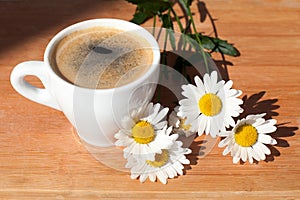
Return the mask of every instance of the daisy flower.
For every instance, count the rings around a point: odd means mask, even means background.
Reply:
[[[258,161],[267,159],[265,155],[269,155],[271,153],[269,148],[264,144],[269,144],[273,145],[277,144],[276,140],[266,134],[276,131],[277,127],[275,125],[277,120],[273,119],[266,120],[264,118],[265,114],[253,115],[248,115],[247,117],[237,121],[237,123],[231,131],[220,132],[220,137],[227,137],[221,141],[218,146],[221,147],[228,146],[223,150],[223,155],[227,155],[230,151],[233,158],[233,163],[237,163],[240,159],[245,163],[248,159],[250,163],[253,163],[253,159]]]
[[[144,105],[139,108],[132,111],[130,116],[125,117],[122,121],[122,128],[114,135],[117,140],[115,143],[116,146],[124,146],[124,156],[126,159],[129,155],[138,156],[147,156],[148,160],[149,159],[153,161],[156,153],[162,153],[162,149],[168,149],[174,142],[177,139],[178,135],[166,135],[162,129],[167,125],[167,121],[165,119],[169,109],[165,108],[161,109],[161,105],[158,103],[154,105],[150,103]]]
[[[237,117],[244,110],[239,106],[244,102],[236,97],[240,96],[243,93],[239,90],[231,89],[233,83],[230,79],[226,84],[224,80],[218,81],[217,72],[213,71],[210,76],[206,73],[203,78],[203,83],[197,75],[194,79],[197,86],[190,84],[181,86],[183,90],[182,95],[186,97],[186,98],[179,101],[180,105],[178,115],[183,118],[186,118],[185,124],[191,124],[191,131],[197,131],[199,136],[205,131],[206,134],[210,134],[213,138],[218,134],[220,130],[225,130],[225,128],[234,125],[233,117]]]
[[[179,106],[176,106],[169,116],[168,121],[169,125],[173,127],[173,132],[178,135],[181,136],[189,137],[195,133],[191,131],[191,125],[189,124],[185,125],[186,118],[181,118],[181,117],[177,115]]]
[[[183,164],[190,164],[190,162],[185,155],[191,153],[191,150],[187,148],[182,148],[182,141],[175,141],[172,146],[168,149],[163,149],[161,153],[155,155],[155,160],[154,161],[142,159],[138,160],[133,157],[129,157],[127,163],[125,167],[131,169],[131,179],[135,179],[139,177],[141,183],[145,181],[149,177],[150,181],[155,182],[157,179],[164,184],[166,184],[168,178],[173,178],[177,176],[183,174],[183,168],[184,168]],[[168,128],[167,132],[172,132]]]

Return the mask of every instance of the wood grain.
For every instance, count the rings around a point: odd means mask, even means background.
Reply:
[[[234,82],[234,87],[242,90],[247,113],[267,112],[268,116],[276,119],[279,125],[278,130],[274,135],[280,143],[271,149],[273,153],[264,161],[251,165],[247,163],[234,165],[230,156],[222,156],[222,150],[215,145],[216,141],[204,136],[196,138],[192,146],[193,154],[189,156],[193,163],[185,169],[186,175],[170,180],[167,185],[146,181],[143,185],[137,180],[131,180],[128,172],[121,169],[123,161],[115,148],[110,150],[115,153],[109,154],[115,165],[119,164],[118,170],[111,167],[107,156],[91,155],[77,137],[64,115],[60,112],[32,102],[17,94],[10,85],[9,76],[14,66],[20,62],[28,60],[42,60],[44,50],[48,42],[59,30],[72,24],[86,19],[111,17],[130,20],[134,11],[134,6],[122,0],[90,0],[58,1],[19,0],[15,1],[0,1],[0,155],[0,199],[143,199],[267,199],[300,199],[300,133],[298,128],[300,123],[300,64],[300,2],[296,0],[268,0],[262,1],[212,0],[205,3],[215,20],[219,36],[234,44],[241,51],[241,57],[225,57],[234,66],[228,66],[228,75]],[[212,32],[210,22],[200,23],[196,3],[194,3],[192,8],[199,29],[208,34]],[[96,158],[108,161],[108,163],[99,162]],[[151,26],[150,20],[143,26]],[[215,60],[221,59],[215,54]],[[33,79],[33,84],[40,84]],[[102,153],[110,151],[102,149]]]

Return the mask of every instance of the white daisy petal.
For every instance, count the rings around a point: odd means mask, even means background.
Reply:
[[[197,119],[200,114],[200,113],[199,109],[195,110],[194,110],[189,113],[189,118],[193,120]],[[189,124],[187,121],[186,124]]]
[[[190,131],[191,130],[193,132],[197,132],[199,125],[199,120],[190,120],[188,117],[186,120],[186,123],[191,125]]]
[[[200,117],[200,113],[198,112],[192,112],[187,115],[182,118],[185,118],[186,116],[186,121],[185,122],[186,124],[190,124],[194,122],[195,121],[197,121],[197,118]]]
[[[240,158],[241,157],[233,157],[233,163],[236,164],[239,162]]]
[[[273,119],[268,119],[270,120],[266,120],[270,123],[270,125],[274,126],[277,122],[277,120]]]
[[[246,148],[248,155],[249,162],[252,164],[253,162],[253,152],[251,147],[247,147],[249,148]]]
[[[135,124],[134,120],[131,120],[133,119],[127,116],[126,116],[122,119],[121,124],[123,129],[131,129],[134,125]]]
[[[198,118],[198,130],[197,131],[199,136],[201,136],[203,133],[205,129],[206,125],[207,118],[202,115]]]
[[[150,173],[149,176],[150,181],[155,182],[156,180],[156,174],[154,173]]]
[[[270,149],[268,148],[263,144],[259,142],[257,144],[262,151],[265,155],[270,155],[271,153]]]
[[[235,124],[235,123],[232,117],[227,117],[224,122],[225,122],[226,125],[234,126]]]
[[[174,169],[176,170],[179,175],[183,175],[183,170],[182,172],[183,167],[182,164],[178,163],[180,162],[175,162],[173,165]]]
[[[226,137],[230,135],[231,133],[231,131],[221,131],[219,134],[220,137]]]
[[[261,113],[263,114],[249,115],[245,118],[248,119],[249,116],[249,119],[252,119],[256,121],[257,119],[262,118],[267,114],[265,113]]]
[[[212,84],[216,84],[217,83],[218,75],[217,77],[217,72],[215,71],[214,70],[211,74],[211,82]]]
[[[160,122],[154,125],[155,130],[160,130],[167,125],[167,122],[165,121],[161,121],[163,122]]]
[[[272,145],[276,145],[277,143],[278,142],[274,139],[273,138],[270,144]]]
[[[152,113],[146,114],[149,116],[142,118],[142,120],[146,120],[147,121],[152,122],[153,120],[157,115],[159,111],[161,106],[160,105],[159,103],[158,103],[154,105],[153,108],[154,109],[149,109],[150,113],[152,110]]]
[[[205,90],[207,93],[211,93],[211,87],[212,83],[211,85],[211,80],[208,74],[205,74],[203,77],[204,82]]]
[[[143,174],[141,174],[139,180],[140,178],[140,181],[141,183],[145,182],[148,176],[149,175]]]
[[[241,95],[240,94],[238,90],[233,89],[229,89],[226,93],[227,98],[228,97],[233,97]]]
[[[123,149],[125,158],[132,156],[136,158],[143,157],[153,161],[156,153],[161,153],[162,149],[168,149],[174,142],[178,136],[176,135],[170,135],[171,129],[166,129],[167,121],[164,119],[168,111],[168,108],[161,109],[161,104],[156,104],[150,103],[144,105],[140,108],[133,110],[129,118],[127,115],[123,120],[123,128],[115,134],[116,142],[115,141],[116,146],[124,146],[125,148]],[[126,122],[131,125],[129,127]],[[135,116],[135,119],[130,117]],[[147,134],[144,137],[143,134]]]
[[[224,85],[224,90],[229,90],[232,86],[233,84],[232,80],[227,81]]]
[[[213,85],[213,87],[211,93],[216,94],[217,94],[218,91],[221,90],[221,89],[223,86],[225,82],[226,81],[222,80],[217,83],[218,84]]]
[[[135,159],[134,160],[132,156],[128,158],[126,166],[131,168],[131,178],[139,178],[140,182],[144,182],[149,176],[149,180],[153,182],[157,179],[164,184],[166,184],[168,178],[173,178],[178,175],[182,175],[183,164],[190,163],[188,159],[184,156],[192,151],[182,147],[182,141],[174,141],[173,145],[167,150],[168,154],[164,154],[168,156],[167,161],[161,163],[161,160],[157,161],[153,159],[152,163],[147,161],[149,160],[140,158],[139,160]],[[168,132],[171,130],[169,127]]]
[[[237,90],[237,91],[236,95],[233,96],[237,97],[243,94],[243,92],[241,90]]]
[[[196,84],[197,88],[199,88],[200,91],[204,91],[205,89],[204,85],[200,78],[198,77],[200,76],[195,76],[194,80]]]
[[[166,184],[167,182],[167,178],[169,178],[165,175],[166,174],[161,171],[158,171],[156,174],[158,179],[159,179],[161,183]]]
[[[246,161],[248,157],[247,148],[241,148],[241,157],[243,162],[247,162]]]
[[[192,117],[190,116],[192,112],[193,113],[196,113],[198,115],[200,112],[199,108],[194,105],[191,105],[187,106],[183,106],[179,107],[181,108],[178,113],[178,117],[179,116],[183,118],[188,117]]]
[[[190,149],[185,148],[184,154],[186,155],[192,153],[192,150]]]
[[[244,102],[242,100],[234,97],[226,98],[228,99],[228,103],[229,102],[232,104],[236,105],[240,105]]]
[[[225,139],[221,140],[219,144],[218,143],[218,147],[223,147],[229,144],[230,141],[231,143],[232,139],[231,137],[226,137]]]
[[[269,132],[274,131],[276,120],[267,120],[263,119],[265,113],[261,114],[255,115],[249,115],[242,119],[238,120],[236,124],[231,131],[223,132],[220,133],[221,136],[225,136],[225,138],[219,143],[219,147],[226,147],[223,152],[223,156],[230,152],[234,162],[238,162],[238,158],[245,162],[247,159],[251,163],[253,163],[254,159],[258,161],[266,159],[266,155],[270,155],[272,151],[264,144],[271,144],[273,145],[277,143],[275,139],[274,139],[269,135],[264,134]],[[239,130],[239,134],[237,138],[235,135],[237,130]],[[255,140],[255,134],[258,134],[257,140]],[[244,129],[239,128],[243,126],[248,127]],[[242,146],[238,144],[244,145]]]
[[[223,132],[225,129],[225,128],[223,129],[220,124],[219,126],[219,123],[221,122],[215,119],[211,119],[212,123],[211,121],[212,126],[210,128],[210,134],[214,139],[218,134],[219,136],[219,134],[221,127]],[[207,132],[206,134],[208,134]]]
[[[153,118],[152,123],[153,124],[155,124],[162,120],[163,120],[163,119],[167,114],[169,110],[169,108],[165,108],[163,109]]]
[[[239,145],[235,143],[234,143],[232,147],[231,154],[231,155],[233,158],[238,150],[239,146]]]
[[[265,119],[264,118],[260,118],[256,120],[255,123],[251,124],[255,127],[256,127],[264,123],[265,121]]]
[[[183,91],[182,94],[183,96],[191,98],[191,100],[196,101],[198,100],[199,96],[199,95],[203,95],[204,92],[198,91],[197,92],[197,87],[193,86],[195,85],[187,84],[189,85],[183,85],[182,87]]]
[[[212,122],[211,123],[212,119],[211,118],[207,118],[205,130],[206,134],[209,134],[210,132],[210,127],[212,126],[210,126]]]
[[[168,177],[172,179],[173,178],[177,175],[175,171],[174,172],[173,168],[169,167],[170,168],[166,168],[165,170],[168,176]]]
[[[275,131],[276,131],[277,127],[272,125],[273,124],[269,121],[266,121],[266,122],[256,127],[257,131],[260,133],[266,134],[267,133],[271,133]]]
[[[258,161],[262,160],[260,159],[260,155],[252,148],[250,148],[250,150],[252,153],[254,159]]]
[[[117,140],[115,143],[116,146],[124,146],[123,142],[121,140]]]
[[[179,104],[183,106],[190,106],[191,100],[189,99],[183,99],[179,101]],[[193,105],[192,104],[192,106],[193,106]],[[181,108],[182,110],[182,107]]]
[[[228,147],[230,151],[233,149],[234,143],[235,145],[234,139],[233,139],[229,142],[227,147]]]
[[[231,89],[232,81],[229,81],[226,83],[222,80],[218,82],[218,75],[216,71],[213,71],[210,76],[208,73],[203,76],[203,83],[199,77],[195,77],[196,86],[190,84],[181,86],[183,90],[182,95],[187,97],[179,101],[178,116],[186,119],[186,124],[191,124],[191,131],[197,131],[199,136],[204,133],[209,134],[214,137],[219,134],[219,131],[223,131],[230,126],[234,126],[234,121],[231,117],[237,117],[243,110],[240,106],[243,101],[237,98],[235,98],[241,94],[241,92],[237,90]],[[214,104],[220,100],[221,103],[221,108],[216,108],[219,109],[216,114],[215,113],[209,114],[206,110],[203,114],[199,107],[199,102],[202,101],[201,105],[206,105],[207,98],[211,98],[215,99],[212,105],[219,105],[220,103]]]
[[[237,150],[233,153],[236,153],[232,155],[235,157],[237,157],[241,158],[241,150],[242,148],[238,145],[237,146]]]
[[[223,156],[227,155],[231,150],[232,149],[227,146],[222,153]]]
[[[138,175],[140,174],[134,174],[132,173],[130,177],[132,178],[130,179],[135,179],[140,176]]]
[[[179,161],[183,164],[187,164],[185,165],[190,164],[190,160],[186,159],[182,159]]]
[[[274,140],[270,135],[260,134],[258,136],[258,141],[265,144],[273,144],[274,142]]]
[[[261,143],[257,143],[252,146],[255,153],[256,152],[257,153],[261,160],[265,160],[266,157],[265,156],[264,151],[259,147],[261,146],[257,145]]]

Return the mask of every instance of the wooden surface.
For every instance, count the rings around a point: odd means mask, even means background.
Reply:
[[[135,8],[124,1],[76,0],[70,1],[66,0],[42,1],[38,0],[24,1],[19,0],[9,1],[0,1],[0,199],[104,199],[108,198],[131,199],[213,199],[300,199],[300,133],[298,128],[300,123],[300,0],[294,0],[211,0],[206,2],[206,6],[213,17],[217,19],[216,23],[219,36],[234,44],[241,51],[241,57],[226,57],[234,66],[228,66],[228,75],[234,82],[234,88],[242,89],[247,113],[267,112],[269,116],[278,120],[278,131],[272,135],[278,140],[278,144],[272,148],[272,155],[268,157],[268,161],[262,161],[257,164],[234,165],[230,156],[222,156],[223,150],[214,145],[216,141],[203,137],[197,138],[193,146],[192,164],[185,170],[186,175],[170,180],[167,185],[146,181],[143,185],[137,180],[131,180],[128,173],[97,161],[78,140],[71,126],[62,113],[30,101],[17,94],[10,85],[9,76],[14,66],[20,62],[28,60],[42,60],[45,47],[51,38],[60,30],[74,23],[88,19],[110,17],[129,20]],[[199,15],[195,4],[193,8],[199,30],[208,34],[212,32],[210,22],[199,23]],[[112,160],[113,155],[106,152]],[[151,25],[151,21],[145,25]]]

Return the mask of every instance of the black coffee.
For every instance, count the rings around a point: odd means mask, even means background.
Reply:
[[[52,60],[58,74],[64,79],[76,85],[83,87],[96,89],[112,88],[127,84],[135,80],[144,74],[152,64],[153,54],[149,44],[145,39],[133,33],[125,32],[114,28],[98,27],[94,27],[77,31],[70,34],[61,40],[57,45],[53,54],[53,59]]]

